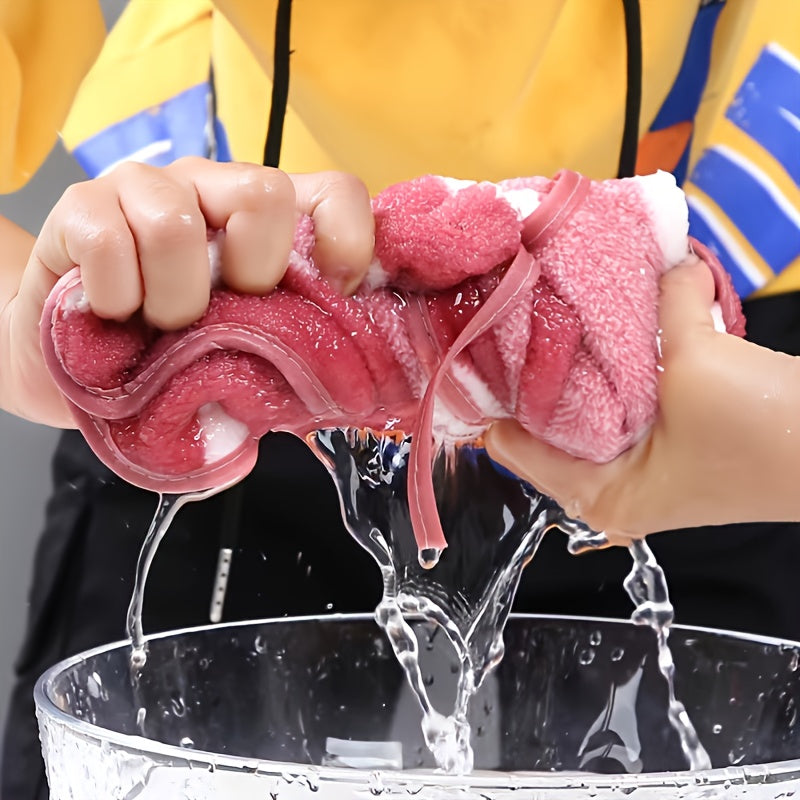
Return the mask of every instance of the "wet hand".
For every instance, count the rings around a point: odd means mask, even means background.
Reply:
[[[800,519],[800,497],[795,486],[800,458],[800,361],[715,330],[711,313],[715,287],[707,266],[693,257],[664,275],[661,285],[660,314],[659,415],[645,439],[607,464],[597,464],[570,456],[528,435],[514,422],[497,423],[485,439],[491,456],[558,501],[569,515],[579,517],[596,530],[604,530],[612,541],[619,543],[657,531],[683,527],[749,521]]]
[[[72,416],[44,366],[38,343],[38,326],[43,304],[59,276],[80,265],[87,300],[95,313],[103,318],[122,321],[141,309],[146,321],[165,330],[181,328],[202,317],[210,299],[211,279],[207,242],[207,230],[225,231],[221,252],[221,277],[228,286],[242,292],[261,294],[271,291],[283,277],[299,214],[309,214],[315,222],[316,243],[314,255],[319,270],[343,293],[353,292],[364,275],[373,255],[374,225],[367,188],[354,176],[334,172],[294,175],[252,164],[213,162],[198,158],[184,158],[163,169],[135,163],[122,164],[106,176],[71,186],[51,211],[35,243],[17,294],[2,312],[3,407],[30,419],[63,427],[72,426]]]

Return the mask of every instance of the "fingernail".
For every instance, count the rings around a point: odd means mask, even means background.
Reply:
[[[347,278],[344,276],[326,276],[326,279],[330,286],[339,294],[345,295],[346,293]]]
[[[360,280],[349,272],[344,272],[337,274],[329,275],[325,276],[329,283],[335,291],[344,296],[351,295],[359,287]]]
[[[349,280],[345,281],[344,287],[342,290],[343,294],[347,295],[351,295],[356,292],[360,285],[362,281],[357,277],[350,277]]]

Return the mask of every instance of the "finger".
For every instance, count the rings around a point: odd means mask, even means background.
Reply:
[[[365,185],[356,177],[346,173],[334,172],[325,172],[291,176],[295,186],[298,209],[313,218],[316,242],[313,254],[318,270],[343,294],[352,293],[362,281],[373,258],[374,244],[374,222],[369,194]]]
[[[692,256],[663,275],[660,284],[659,317],[662,339],[662,345],[668,342],[677,342],[701,329],[713,330],[714,325],[711,311],[715,296],[715,286],[713,276],[709,268],[698,257]]]
[[[484,436],[487,451],[491,457],[531,484],[540,491],[556,500],[569,517],[584,520],[594,527],[592,516],[596,498],[609,479],[617,470],[616,463],[602,465],[572,456],[528,434],[516,421],[505,420],[493,424]]]
[[[199,318],[206,309],[209,301],[211,280],[207,249],[207,228],[193,187],[172,177],[164,170],[130,164],[123,165],[108,176],[119,192],[119,205],[127,221],[136,246],[143,285],[143,313],[146,320],[157,327],[168,330],[184,327]]]
[[[191,184],[196,191],[200,207],[209,227],[225,231],[221,256],[221,276],[226,285],[239,291],[254,294],[264,294],[272,290],[284,275],[293,243],[297,217],[294,188],[288,176],[279,170],[246,163],[219,163],[197,158],[180,159],[168,169]]]
[[[55,276],[60,276],[76,265],[80,266],[83,284],[90,306],[97,315],[109,319],[124,320],[137,310],[142,303],[143,293],[135,242],[127,221],[119,205],[116,191],[112,185],[87,182],[73,185],[64,194],[44,223],[33,251],[33,262]]]

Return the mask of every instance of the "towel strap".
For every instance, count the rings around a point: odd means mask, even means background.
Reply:
[[[499,315],[515,302],[525,287],[536,282],[541,269],[534,254],[542,248],[568,220],[584,199],[589,189],[590,181],[577,173],[565,170],[556,175],[554,185],[534,212],[523,221],[519,251],[489,298],[456,338],[430,379],[423,397],[417,422],[412,439],[408,473],[408,497],[411,522],[420,552],[435,551],[419,559],[424,567],[435,564],[439,553],[447,546],[436,506],[432,472],[434,455],[433,418],[436,397],[457,356],[477,338],[494,325]]]

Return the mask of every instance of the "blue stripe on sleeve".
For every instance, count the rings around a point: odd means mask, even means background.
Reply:
[[[164,166],[183,156],[207,156],[209,147],[206,132],[209,108],[209,87],[206,82],[189,89],[153,108],[146,109],[99,132],[75,148],[73,155],[90,177],[94,177],[118,162],[130,159],[141,161],[157,166]],[[225,161],[231,158],[227,137],[220,121],[216,119],[217,160]]]
[[[691,181],[716,203],[777,275],[800,255],[800,212],[793,211],[788,199],[782,197],[774,186],[768,185],[768,179],[742,157],[733,157],[721,148],[712,148],[704,153],[693,170]]]
[[[793,179],[800,186],[800,67],[790,58],[781,57],[780,52],[773,45],[764,49],[742,84],[726,113],[726,117],[756,141],[778,161]]]

